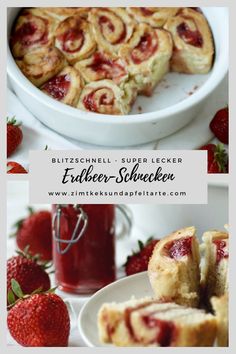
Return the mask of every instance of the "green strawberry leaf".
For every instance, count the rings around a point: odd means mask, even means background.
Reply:
[[[11,288],[8,292],[7,296],[8,304],[11,305],[15,303],[15,299],[16,299],[14,294]]]
[[[11,279],[11,285],[13,293],[19,298],[23,298],[24,296],[24,295],[21,288],[19,283],[14,279]]]

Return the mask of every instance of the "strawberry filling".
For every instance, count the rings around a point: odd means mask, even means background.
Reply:
[[[99,17],[99,21],[98,22],[101,29],[102,34],[106,37],[108,37],[105,35],[111,33],[116,32],[116,30],[115,26],[109,18],[103,15]],[[116,38],[113,40],[110,38],[110,42],[113,44],[119,44],[123,42],[126,37],[127,33],[125,24],[119,19],[119,22],[121,26],[121,28],[117,34]]]
[[[49,95],[55,99],[60,101],[61,100],[65,97],[68,92],[70,85],[70,77],[67,75],[61,75],[53,78],[49,81],[43,86],[43,90],[47,92]]]
[[[183,22],[177,28],[178,35],[188,44],[196,47],[201,48],[203,45],[203,39],[201,34],[198,30],[192,31],[187,24]]]
[[[139,43],[133,50],[131,54],[132,61],[136,64],[139,64],[147,60],[157,51],[158,47],[158,41],[157,36],[155,32],[152,33],[154,34],[147,33],[142,36]]]
[[[82,47],[84,43],[84,35],[83,31],[78,28],[71,28],[59,37],[59,41],[63,42],[62,43],[62,47],[63,51],[70,53],[75,53],[79,51]]]
[[[175,335],[175,326],[173,322],[157,319],[147,315],[142,317],[142,319],[146,326],[147,327],[151,329],[156,328],[157,330],[156,337],[156,341],[155,339],[154,343],[158,343],[161,347],[166,347],[170,346],[173,341],[173,339]]]
[[[156,328],[157,331],[155,339],[149,344],[157,343],[162,347],[170,346],[173,342],[176,334],[176,327],[172,322],[153,318],[153,314],[163,311],[156,311],[150,314],[142,316],[142,320],[146,327],[151,329]],[[133,312],[142,309],[149,306],[153,302],[147,302],[147,303],[139,305],[133,308],[126,308],[124,319],[125,319],[125,323],[130,335],[135,342],[139,342],[137,335],[135,335],[131,322],[131,316]]]
[[[11,39],[12,44],[16,44],[14,43],[19,42],[24,46],[27,47],[39,43],[43,44],[47,43],[48,39],[48,35],[47,31],[48,21],[45,19],[37,17],[33,23],[33,21],[29,21],[25,22],[16,30]],[[42,31],[42,28],[44,28],[44,31]],[[37,23],[38,20],[38,25]]]
[[[125,68],[120,65],[119,64],[114,62],[114,60],[107,58],[103,55],[100,53],[96,53],[93,57],[93,62],[87,67],[98,73],[104,78],[109,79],[118,78],[124,76],[126,73]]]
[[[104,87],[103,87],[93,91],[84,97],[83,102],[84,105],[87,110],[94,112],[98,112],[99,110],[99,106],[102,105],[113,105],[114,101],[114,95],[111,89]]]
[[[216,248],[216,263],[218,264],[222,259],[230,257],[229,256],[229,254],[227,248],[226,250],[226,246],[227,246],[225,241],[221,240],[216,240],[212,242],[215,244]]]
[[[187,255],[191,255],[192,253],[192,237],[187,237],[174,241],[170,242],[166,247],[167,247],[167,252],[169,257],[177,260]]]

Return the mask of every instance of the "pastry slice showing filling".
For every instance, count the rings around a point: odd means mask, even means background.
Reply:
[[[220,296],[228,291],[228,259],[229,255],[228,244],[228,233],[220,231],[208,231],[203,234],[203,249],[205,254],[205,258],[202,273],[202,284],[205,289],[205,295],[208,299],[212,296]]]
[[[197,307],[199,303],[200,273],[199,264],[199,247],[198,242],[195,236],[195,227],[189,227],[175,232],[159,241],[154,250],[148,266],[148,273],[150,282],[157,299],[163,299],[167,301],[173,301],[179,304],[188,306]]]
[[[174,303],[160,303],[150,298],[132,300],[118,304],[114,303],[108,304],[104,304],[101,308],[98,315],[98,321],[99,337],[101,342],[112,343],[118,346],[159,346],[163,347],[174,346],[212,346],[215,338],[216,330],[216,321],[213,315],[207,314],[202,310],[181,306]]]

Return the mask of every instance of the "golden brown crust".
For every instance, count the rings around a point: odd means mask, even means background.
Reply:
[[[38,9],[26,9],[21,12],[15,23],[15,25],[11,34],[10,42],[13,55],[16,58],[22,58],[26,54],[35,49],[39,48],[43,46],[52,46],[54,37],[54,30],[57,23],[49,16],[48,16]]]
[[[171,33],[174,43],[174,49],[171,61],[171,70],[173,71],[192,74],[205,74],[211,69],[214,55],[214,45],[211,31],[207,21],[203,14],[190,8],[183,8],[176,16],[169,18],[163,27]]]
[[[88,83],[83,89],[79,100],[78,107],[82,110],[99,113],[106,114],[111,114],[116,115],[127,114],[131,108],[131,106],[133,99],[133,92],[132,87],[120,87],[111,80],[99,80],[99,81]]]
[[[77,105],[81,92],[83,85],[83,80],[81,77],[79,72],[73,67],[67,66],[60,72],[50,80],[45,83],[41,88],[42,91],[51,97],[61,102],[74,107]]]
[[[151,285],[158,300],[163,298],[184,305],[196,307],[199,302],[200,272],[199,265],[200,259],[198,242],[195,236],[195,227],[189,227],[177,231],[160,240],[155,247],[151,258],[150,259],[148,267],[148,274]],[[171,243],[186,238],[191,238],[191,255],[186,255],[178,259],[171,258],[168,254],[167,249]]]
[[[99,49],[108,53],[112,54],[117,53],[122,45],[128,42],[132,35],[135,28],[135,22],[127,13],[124,8],[95,8],[91,10],[88,18],[92,26],[93,33]]]
[[[134,79],[138,88],[138,92],[147,96],[151,96],[155,87],[157,84],[169,70],[169,63],[172,53],[172,41],[171,37],[167,31],[159,29],[154,29],[148,25],[143,23],[136,26],[136,29],[128,43],[120,47],[119,56],[127,62],[127,67],[130,74]]]
[[[51,78],[59,73],[63,69],[66,64],[64,57],[58,49],[54,47],[42,47],[34,50],[24,55],[24,57],[20,60],[15,61],[19,67],[24,74],[35,86],[39,87]]]
[[[84,59],[89,57],[96,49],[96,43],[93,37],[89,23],[85,20],[79,16],[71,16],[60,22],[55,32],[55,45],[64,55],[66,59],[70,64],[74,64],[76,61]]]
[[[130,15],[132,15],[135,20],[140,23],[146,23],[152,26],[153,27],[163,27],[166,22],[170,17],[175,16],[178,11],[179,8],[175,7],[128,7],[127,10]]]

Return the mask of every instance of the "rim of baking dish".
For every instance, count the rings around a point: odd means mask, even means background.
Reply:
[[[55,111],[87,121],[115,124],[129,124],[158,121],[164,119],[169,116],[183,112],[196,105],[212,93],[225,76],[228,70],[228,53],[229,49],[228,36],[228,26],[221,26],[224,31],[224,50],[220,51],[217,63],[214,64],[212,69],[210,75],[201,87],[192,95],[180,102],[163,109],[151,112],[125,115],[110,115],[84,111],[74,107],[69,106],[54,99],[42,92],[27,79],[18,67],[12,55],[9,45],[9,40],[7,43],[7,72],[11,79],[16,82],[26,92],[37,100],[43,105]],[[217,8],[222,11],[225,19],[228,19],[228,12],[225,7]]]

